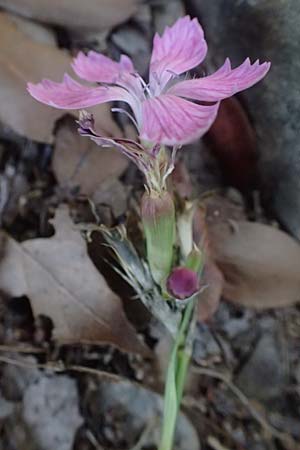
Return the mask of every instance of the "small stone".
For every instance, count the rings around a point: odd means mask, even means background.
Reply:
[[[295,372],[294,372],[297,383],[300,385],[300,363],[299,361],[295,369]]]
[[[28,386],[32,383],[37,382],[41,375],[40,371],[34,367],[37,363],[35,358],[31,356],[17,358],[14,354],[14,358],[20,361],[20,366],[14,365],[5,365],[2,372],[1,381],[1,386],[2,390],[5,394],[6,399],[15,402],[21,401],[24,393]],[[22,361],[25,367],[22,367]],[[33,367],[26,367],[26,365],[31,366]]]
[[[25,392],[23,402],[23,417],[25,422],[30,428],[41,450],[52,450],[56,448],[60,450],[71,450],[73,445],[74,437],[77,430],[83,422],[83,420],[79,412],[79,401],[77,388],[74,380],[67,376],[55,376],[43,376],[35,383],[30,385]]]
[[[150,44],[151,40],[147,30],[141,30],[137,27],[133,27],[131,24],[123,26],[118,30],[112,34],[112,40],[114,44],[118,47],[121,53],[126,53],[133,59],[134,65],[137,71],[145,76],[145,68],[147,68],[149,64],[151,55],[151,49]]]
[[[14,403],[7,400],[3,397],[1,391],[0,392],[0,420],[2,420],[7,417],[11,415],[13,413],[15,406],[15,404]]]
[[[231,318],[225,323],[224,324],[223,329],[230,340],[236,337],[240,334],[246,332],[244,331],[248,331],[251,326],[251,320],[253,316],[253,313],[248,310],[245,310],[241,317],[235,318]]]
[[[161,36],[166,26],[170,26],[174,24],[177,19],[185,15],[185,8],[181,0],[164,0],[159,2],[157,6],[154,5],[153,12],[153,17],[154,21],[155,29]]]
[[[198,323],[197,330],[195,337],[193,355],[195,361],[199,364],[208,359],[220,359],[221,355],[221,350],[218,344],[210,330],[208,326],[202,323]]]
[[[286,380],[284,364],[283,350],[277,335],[274,333],[265,333],[258,342],[252,354],[237,376],[236,383],[245,394],[256,399],[265,401],[282,395],[282,390],[285,384]]]

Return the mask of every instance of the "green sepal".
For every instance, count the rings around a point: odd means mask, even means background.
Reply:
[[[141,208],[141,213],[144,232],[146,240],[147,260],[149,264],[153,278],[157,284],[161,285],[169,274],[172,266],[174,245],[175,241],[175,209],[173,200],[170,194],[166,191],[159,193],[150,191],[144,194],[142,199]]]
[[[202,251],[194,244],[194,248],[193,249],[189,254],[184,265],[185,267],[194,271],[195,272],[200,273],[202,270],[204,263],[204,255]]]

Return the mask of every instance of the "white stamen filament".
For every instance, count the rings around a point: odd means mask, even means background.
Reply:
[[[135,119],[129,112],[122,108],[118,108],[114,107],[110,109],[113,112],[117,112],[125,114],[132,122],[138,131],[138,125],[136,120]]]
[[[137,78],[138,78],[141,83],[143,87],[144,91],[146,91],[150,98],[151,96],[152,98],[152,93],[151,93],[149,85],[145,82],[143,78],[137,73],[133,75]]]
[[[177,152],[180,147],[181,146],[173,146],[171,153],[171,159],[170,163],[167,168],[167,169],[164,174],[162,179],[163,183],[164,186],[166,181],[166,180],[168,177],[173,171],[175,167],[175,163],[176,157]]]

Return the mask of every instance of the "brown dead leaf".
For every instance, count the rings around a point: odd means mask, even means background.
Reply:
[[[192,196],[193,188],[192,183],[189,172],[186,166],[183,161],[177,161],[174,169],[171,175],[172,181],[172,186],[176,194],[181,200],[190,199]]]
[[[0,12],[0,121],[6,124],[19,134],[40,142],[52,142],[53,138],[52,133],[56,120],[64,115],[66,111],[59,110],[39,103],[28,94],[26,87],[28,81],[38,82],[43,78],[49,78],[60,82],[65,71],[70,73],[71,58],[66,52],[55,47],[49,38],[49,43],[42,42],[40,32],[35,40],[25,27],[20,20],[16,21],[12,16]],[[109,135],[115,134],[118,130],[111,117],[108,105],[101,105],[93,109],[97,126],[103,130]]]
[[[223,293],[225,298],[245,306],[259,309],[290,306],[300,301],[300,246],[298,242],[285,233],[273,227],[257,223],[242,221],[241,222],[211,223],[208,230],[212,253],[217,264],[222,271],[225,279],[224,289]]]
[[[195,210],[193,225],[193,234],[194,242],[203,250],[205,257],[205,265],[202,279],[202,283],[204,290],[200,293],[197,308],[197,314],[199,322],[204,322],[211,319],[218,308],[222,293],[224,280],[221,272],[214,260],[212,254],[207,222],[207,211],[202,207]]]
[[[83,137],[78,134],[75,121],[71,118],[66,118],[58,129],[55,139],[55,149],[53,161],[53,169],[60,186],[80,186],[82,193],[91,196],[93,195],[103,182],[119,177],[128,166],[128,160],[116,150],[112,148],[102,148],[89,139]]]
[[[197,306],[197,317],[200,322],[205,322],[210,320],[218,309],[223,289],[224,279],[221,271],[213,261],[211,258],[208,258],[205,267],[203,277],[203,285],[207,287],[203,291],[199,296],[199,300]]]
[[[8,10],[24,16],[28,18],[33,18],[44,22],[72,28],[100,30],[110,28],[120,23],[125,21],[136,12],[139,0],[89,0],[87,3],[81,0],[10,0],[0,0],[0,6]]]
[[[205,138],[214,155],[218,160],[222,169],[222,174],[230,185],[238,187],[240,189],[249,189],[249,187],[255,180],[257,169],[256,164],[257,160],[256,141],[254,130],[251,124],[248,116],[245,110],[237,98],[233,97],[222,101],[215,121]]]
[[[0,265],[0,279],[1,289],[11,296],[25,295],[29,297],[35,315],[43,314],[51,318],[55,327],[54,332],[56,338],[64,342],[95,341],[110,342],[130,352],[146,352],[145,348],[139,340],[133,328],[127,320],[122,307],[120,299],[111,291],[102,275],[98,272],[88,256],[85,242],[79,231],[75,230],[66,208],[59,208],[53,221],[56,231],[53,237],[28,240],[20,244],[3,233],[1,237],[4,244],[2,258]]]

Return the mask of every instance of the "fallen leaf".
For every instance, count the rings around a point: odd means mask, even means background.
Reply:
[[[130,352],[146,352],[145,348],[138,338],[133,328],[129,323],[124,313],[120,299],[111,291],[102,275],[98,271],[88,256],[85,242],[79,231],[75,230],[66,208],[57,209],[53,222],[56,232],[53,237],[28,240],[20,244],[3,233],[1,235],[3,245],[2,258],[0,265],[0,284],[3,291],[12,296],[28,295],[35,315],[43,314],[51,318],[55,327],[54,332],[55,338],[65,342],[76,342],[85,340],[107,342],[112,343]]]
[[[201,292],[197,306],[197,317],[200,322],[205,322],[210,320],[218,309],[223,289],[224,279],[221,271],[213,261],[210,257],[206,264],[203,275],[203,285],[207,287]]]
[[[0,12],[0,121],[7,125],[19,134],[33,140],[49,143],[53,141],[53,130],[55,122],[67,112],[41,104],[30,96],[26,89],[27,81],[38,82],[43,78],[49,78],[55,81],[61,81],[63,74],[70,71],[71,58],[67,53],[53,45],[53,41],[49,39],[49,43],[42,42],[40,32],[35,40],[25,27],[20,20],[16,21],[12,16]],[[108,105],[100,105],[93,109],[97,126],[103,130],[109,135],[115,134],[119,129],[112,120]]]
[[[119,152],[112,148],[102,148],[89,139],[80,136],[77,131],[77,127],[75,121],[69,117],[61,123],[55,137],[55,147],[53,161],[52,163],[54,172],[58,181],[61,186],[80,186],[81,192],[89,196],[93,195],[105,181],[118,178],[128,166],[128,160]]]
[[[89,0],[87,4],[81,0],[53,0],[50,2],[47,0],[0,0],[0,6],[8,10],[24,16],[28,18],[33,18],[43,22],[72,28],[100,30],[110,28],[120,23],[125,21],[136,12],[139,0]]]
[[[204,289],[199,296],[197,307],[197,317],[200,322],[205,322],[212,318],[218,308],[222,294],[224,281],[222,273],[214,261],[212,254],[211,245],[207,221],[207,211],[203,208],[199,208],[195,211],[193,223],[193,235],[194,241],[203,251],[205,258],[205,264],[201,283]]]
[[[256,163],[257,161],[256,142],[254,130],[244,109],[236,97],[232,97],[221,102],[217,118],[207,134],[205,139],[213,153],[218,160],[221,166],[223,174],[230,185],[238,187],[240,189],[249,189],[249,186],[255,182],[255,178],[257,171]]]
[[[172,179],[172,185],[176,194],[181,200],[190,199],[192,196],[193,188],[191,179],[187,168],[183,161],[177,161],[174,169],[171,175]]]
[[[26,286],[26,282],[21,259],[22,253],[22,249],[19,243],[7,235],[4,231],[0,231],[0,283],[1,291],[15,297],[20,297],[25,294],[27,290]]]
[[[208,230],[212,254],[225,279],[223,294],[226,299],[245,306],[260,309],[290,306],[300,301],[300,244],[287,234],[270,226],[245,221],[233,222],[210,224]]]
[[[98,206],[108,207],[111,212],[115,218],[125,215],[128,210],[128,198],[130,189],[126,186],[119,180],[114,177],[106,180],[101,184],[100,188],[95,191],[92,199],[94,203]]]

